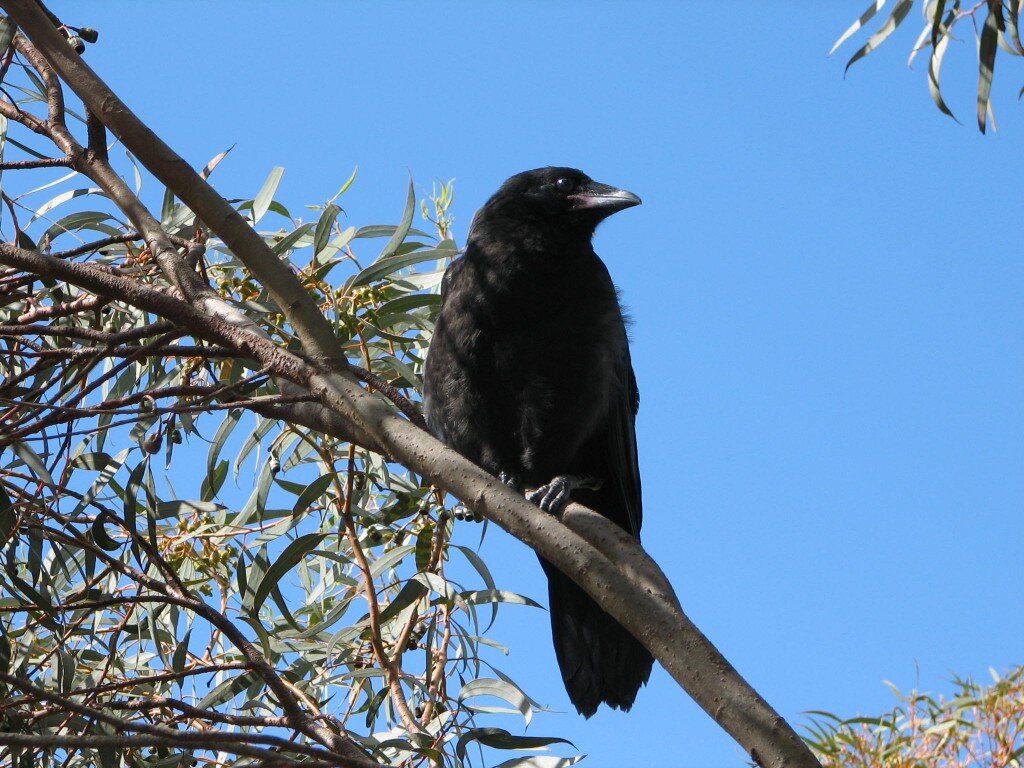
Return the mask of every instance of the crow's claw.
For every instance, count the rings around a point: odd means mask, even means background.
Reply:
[[[516,475],[503,471],[501,471],[498,476],[499,480],[513,490],[520,493],[524,491],[521,479]]]
[[[573,491],[580,488],[595,489],[601,487],[601,481],[596,478],[572,475],[561,475],[555,477],[548,483],[528,493],[526,498],[537,505],[543,510],[552,514],[559,514],[569,502]]]

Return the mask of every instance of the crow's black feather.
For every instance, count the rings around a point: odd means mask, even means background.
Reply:
[[[597,479],[601,487],[574,490],[573,498],[601,513],[639,539],[642,520],[641,492],[634,424],[639,397],[617,292],[606,268],[590,246],[597,223],[612,213],[640,202],[635,195],[592,181],[578,170],[546,167],[514,176],[480,209],[473,221],[464,254],[449,267],[442,284],[442,303],[426,365],[424,401],[427,423],[436,436],[490,472],[512,478],[527,487],[539,487],[562,475]],[[576,708],[588,718],[601,703],[629,710],[641,685],[647,681],[653,661],[649,652],[567,577],[542,559],[548,577],[552,629],[556,654],[566,688]]]

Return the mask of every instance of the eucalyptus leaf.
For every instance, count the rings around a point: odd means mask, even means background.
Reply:
[[[270,208],[275,194],[282,178],[284,173],[284,167],[274,167],[254,199],[252,205],[252,220],[254,225],[260,221]]]

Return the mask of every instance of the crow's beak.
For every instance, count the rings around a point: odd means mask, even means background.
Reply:
[[[609,215],[618,211],[641,204],[641,199],[633,193],[604,184],[591,181],[569,197],[573,202],[573,210],[598,210],[605,215]]]

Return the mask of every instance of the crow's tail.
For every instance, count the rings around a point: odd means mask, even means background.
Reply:
[[[630,710],[640,687],[648,681],[654,658],[629,632],[595,603],[580,587],[550,564],[541,559],[549,584],[549,604],[554,646],[563,681],[570,698],[579,713],[589,718],[602,702],[614,708]]]

